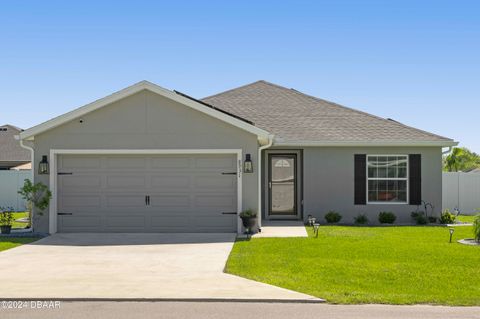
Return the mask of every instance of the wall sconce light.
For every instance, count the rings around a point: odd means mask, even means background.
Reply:
[[[251,158],[251,154],[246,154],[246,157],[244,163],[244,173],[253,173],[253,164]]]
[[[49,164],[46,155],[42,155],[42,159],[39,163],[38,172],[38,174],[48,174],[49,172]]]

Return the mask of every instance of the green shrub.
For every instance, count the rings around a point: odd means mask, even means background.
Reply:
[[[396,219],[396,215],[394,213],[390,212],[380,212],[378,216],[378,219],[380,223],[385,224],[392,224],[394,223]]]
[[[252,211],[254,210],[249,209],[247,210],[246,210],[240,213],[239,216],[242,218],[253,218],[257,216],[256,212]]]
[[[433,216],[428,216],[428,219],[429,223],[437,223],[437,217]]]
[[[8,208],[0,207],[0,226],[12,226],[12,225],[14,221],[13,210],[13,208]]]
[[[424,225],[427,224],[427,219],[424,212],[422,211],[415,211],[411,213],[411,217],[415,220],[416,224],[420,225]]]
[[[337,212],[333,211],[329,211],[325,216],[325,221],[326,219],[327,223],[338,223],[342,218],[342,216]]]
[[[366,214],[360,214],[355,217],[354,216],[354,220],[355,224],[364,225],[362,224],[367,224],[368,222],[368,216],[367,218]]]
[[[439,220],[441,224],[451,224],[455,223],[456,217],[455,215],[451,213],[447,208],[444,212],[442,212]]]
[[[474,236],[476,241],[480,242],[480,213],[478,213],[475,217],[473,224],[474,232]]]

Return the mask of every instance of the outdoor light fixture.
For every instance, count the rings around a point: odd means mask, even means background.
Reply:
[[[449,240],[450,244],[452,241],[452,237],[454,232],[454,228],[449,228],[450,238],[450,242]]]
[[[315,223],[313,224],[315,237],[318,238],[318,232],[320,224],[319,223]]]
[[[312,215],[308,215],[307,220],[308,225],[311,226],[313,225],[313,221],[312,220],[313,216]]]
[[[244,163],[244,173],[253,173],[253,166],[251,158],[251,154],[246,154],[246,157]]]
[[[38,172],[38,174],[48,174],[49,172],[49,164],[46,155],[42,155],[42,159],[39,163]]]
[[[313,226],[316,222],[316,218],[311,215],[308,215],[308,224],[309,226]]]

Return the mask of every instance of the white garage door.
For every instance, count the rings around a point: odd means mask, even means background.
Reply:
[[[237,193],[236,156],[230,155],[102,155],[59,155],[57,168],[58,232],[236,232]]]

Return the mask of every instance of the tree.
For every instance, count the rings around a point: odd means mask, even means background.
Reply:
[[[45,209],[49,206],[49,202],[51,197],[51,193],[47,186],[41,183],[33,184],[29,179],[25,179],[24,185],[18,192],[27,202],[27,209],[29,212],[29,223],[33,230],[33,208],[37,208],[36,215],[42,216]]]
[[[480,167],[480,155],[473,152],[466,148],[461,148],[455,147],[450,154],[444,157],[444,170],[449,172],[468,171]]]

